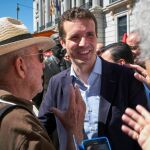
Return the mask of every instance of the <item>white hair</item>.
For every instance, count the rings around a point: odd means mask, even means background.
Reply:
[[[141,58],[147,59],[146,58],[150,59],[150,0],[139,0],[136,4],[133,10],[133,14],[135,17],[135,21],[134,19],[135,23],[134,22],[135,26],[134,28],[139,32],[141,41],[140,45],[141,51]]]

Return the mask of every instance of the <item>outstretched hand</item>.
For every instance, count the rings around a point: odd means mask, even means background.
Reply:
[[[148,74],[147,70],[138,65],[128,64],[124,65],[135,70],[136,71],[138,71],[134,73],[135,78],[140,81],[145,83],[150,90],[150,76]]]
[[[74,87],[71,85],[70,85],[69,101],[69,105],[67,110],[66,111],[62,111],[58,109],[53,107],[51,110],[55,115],[60,120],[67,132],[70,132],[75,135],[78,143],[79,141],[83,139],[83,135],[82,130],[83,130],[84,120],[86,108],[86,106],[83,100],[78,87]]]
[[[149,150],[150,148],[150,114],[145,108],[140,105],[137,105],[136,110],[129,108],[126,109],[124,115],[123,113],[122,119],[125,123],[127,125],[122,125],[122,131],[126,133],[128,135],[135,140],[137,140],[139,144],[143,150]]]

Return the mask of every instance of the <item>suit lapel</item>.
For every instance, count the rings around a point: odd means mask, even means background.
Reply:
[[[70,69],[66,69],[68,70],[65,72],[61,82],[62,84],[61,88],[64,100],[65,101],[63,105],[65,105],[65,107],[68,106],[69,92],[69,86],[72,82],[72,78],[70,76]]]
[[[98,126],[99,134],[102,134],[104,131],[105,125],[107,121],[109,113],[109,111],[111,107],[113,100],[114,95],[116,87],[116,81],[115,76],[113,72],[113,66],[109,63],[105,61],[102,58],[102,72],[101,85],[101,89],[100,93],[101,97],[99,111],[99,122]]]
[[[116,81],[115,74],[113,72],[113,66],[109,63],[105,61],[102,58],[102,72],[101,85],[101,89],[100,93],[101,97],[99,111],[99,120],[98,129],[100,134],[104,132],[105,125],[107,121],[112,102],[113,102],[113,99],[116,87]],[[69,97],[68,96],[68,85],[72,83],[72,78],[70,76],[70,68],[69,70],[68,68],[63,77],[65,79],[63,80],[62,81],[62,90],[65,98]]]
[[[115,69],[113,72],[114,67],[113,64],[111,64],[103,60],[102,61],[102,71],[101,86],[101,93],[100,91],[101,96],[107,100],[108,102],[112,103],[112,102],[116,88],[116,78]]]

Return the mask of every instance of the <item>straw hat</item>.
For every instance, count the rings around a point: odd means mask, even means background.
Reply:
[[[0,18],[0,55],[1,55],[12,52],[17,50],[28,46],[35,45],[35,44],[38,46],[39,50],[47,50],[55,46],[55,43],[51,38],[47,37],[32,37],[31,33],[28,30],[26,26],[19,21],[15,19],[7,17],[3,17],[5,18]]]

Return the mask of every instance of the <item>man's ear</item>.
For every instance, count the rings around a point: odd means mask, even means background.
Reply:
[[[18,57],[15,61],[15,65],[16,71],[19,77],[23,79],[24,79],[26,75],[27,67],[25,62],[23,58],[22,57]]]
[[[64,49],[66,49],[66,44],[64,39],[61,38],[59,39],[61,44]]]
[[[121,65],[127,64],[126,63],[126,61],[124,59],[120,59],[116,62]]]

